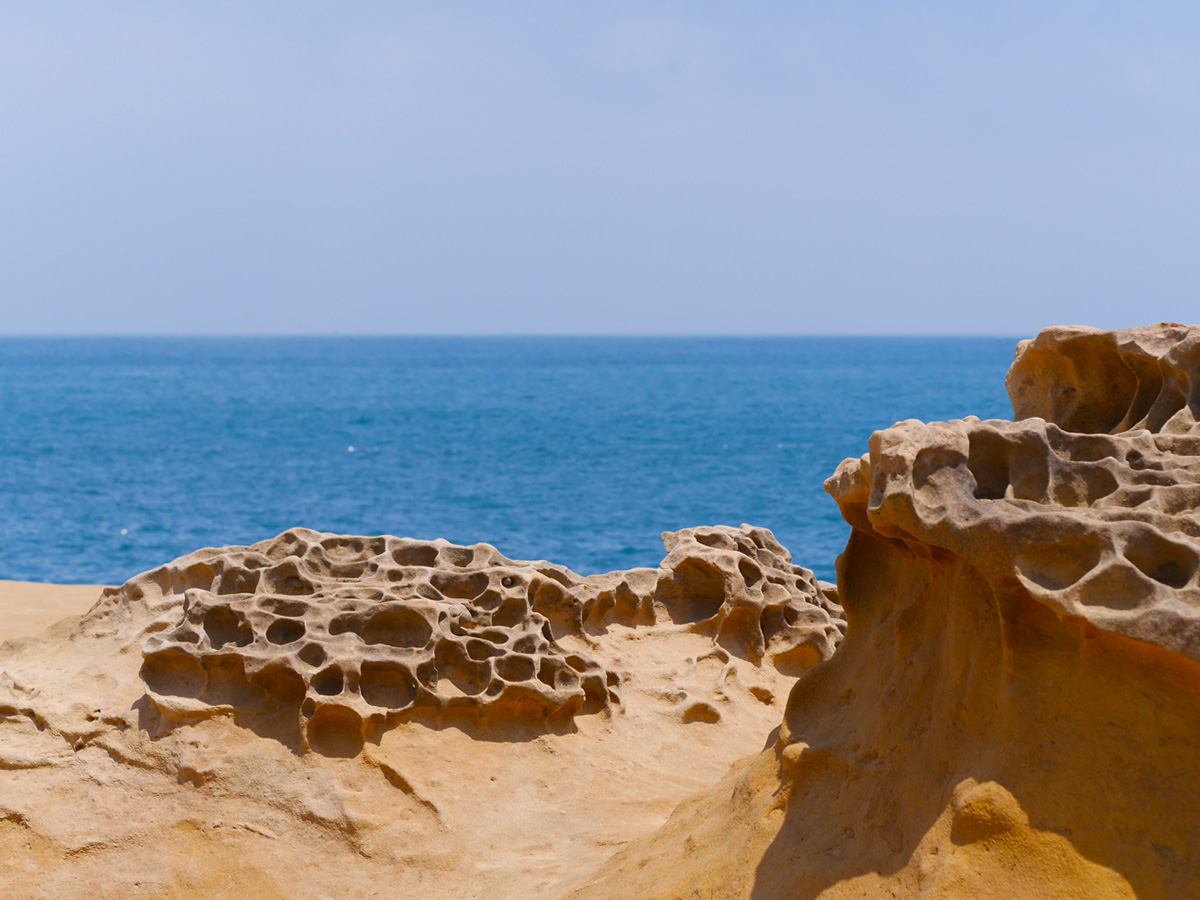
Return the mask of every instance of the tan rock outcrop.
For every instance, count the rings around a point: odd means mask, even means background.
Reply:
[[[144,675],[150,699],[167,725],[221,708],[246,713],[250,707],[289,708],[301,745],[333,756],[359,753],[365,736],[417,712],[546,718],[600,710],[609,704],[616,678],[586,656],[561,652],[555,647],[551,615],[560,629],[579,629],[580,603],[568,590],[575,578],[553,566],[516,565],[485,544],[471,548],[378,538],[351,538],[295,531],[251,548],[232,548],[208,555],[211,583],[185,590],[180,624],[146,639]],[[195,583],[198,563],[184,563]]]
[[[733,761],[763,747],[797,673],[831,656],[845,624],[830,587],[795,565],[768,531],[745,526],[691,529],[663,536],[670,552],[660,567],[582,577],[550,563],[512,561],[490,546],[331,535],[297,529],[254,546],[201,550],[107,590],[88,614],[0,646],[0,878],[12,898],[248,896],[302,898],[421,896],[438,898],[555,896],[635,836],[653,831],[681,799],[717,781]]]
[[[1195,430],[1200,410],[1200,330],[1171,322],[1152,326],[1108,332],[1079,326],[1046,328],[1034,340],[1021,342],[1006,381],[1017,420],[1039,417],[1074,433],[1116,433],[1138,429],[1177,434]]]
[[[252,547],[203,550],[141,576],[106,595],[101,605],[121,606],[183,595],[177,626],[146,638],[142,675],[158,719],[155,731],[216,713],[272,719],[277,737],[283,720],[295,721],[295,733],[284,740],[334,756],[354,755],[374,733],[416,715],[471,715],[480,720],[568,718],[617,704],[619,677],[584,654],[563,652],[555,640],[616,624],[636,625],[663,619],[712,636],[738,655],[757,663],[765,657],[794,675],[831,656],[844,626],[839,609],[807,570],[797,567],[768,531],[748,527],[691,529],[663,535],[669,554],[658,571],[642,570],[583,578],[554,564],[513,562],[485,543],[472,547],[385,537],[361,538],[294,530]]]
[[[810,570],[794,565],[789,552],[778,543],[770,531],[745,525],[739,531],[728,527],[692,528],[662,535],[668,554],[659,569],[652,600],[663,607],[669,619],[715,635],[718,642],[737,654],[758,662],[765,657],[777,668],[798,674],[831,657],[846,628],[834,585],[817,581]]]
[[[969,420],[927,425],[909,421],[873,435],[869,456],[845,462],[827,485],[848,520],[863,530],[921,548],[952,553],[983,575],[993,590],[1020,589],[1060,614],[1200,660],[1200,447],[1200,435],[1162,435],[1139,430],[1118,436],[1074,434],[1037,419],[1015,422]]]
[[[794,686],[777,743],[706,796],[682,805],[659,832],[620,851],[577,898],[908,898],[1109,897],[1180,898],[1200,895],[1200,681],[1200,436],[1195,429],[1200,329],[1166,325],[1123,332],[1055,328],[1022,345],[1008,380],[1018,421],[905,422],[875,434],[863,459],[846,460],[826,485],[854,530],[838,565],[839,593],[850,627],[832,660],[811,670]]]

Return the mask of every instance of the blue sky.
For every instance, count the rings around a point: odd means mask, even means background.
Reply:
[[[367,334],[1031,334],[1044,325],[1074,323],[1119,327],[1166,319],[1200,321],[1200,17],[1194,4],[1038,3],[304,3],[44,3],[0,7],[0,333]]]

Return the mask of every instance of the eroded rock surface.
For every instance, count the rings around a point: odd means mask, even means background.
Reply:
[[[804,675],[793,689],[778,742],[707,796],[683,805],[657,835],[622,850],[577,898],[717,898],[1172,898],[1200,896],[1200,636],[1200,435],[1197,431],[1200,328],[1163,325],[1121,332],[1054,328],[1021,345],[1007,381],[1018,421],[903,422],[872,436],[868,455],[844,462],[826,485],[854,530],[838,565],[838,590],[850,627],[834,658]]]
[[[970,420],[927,425],[909,421],[873,435],[869,456],[845,462],[827,485],[848,521],[865,531],[923,548],[950,552],[971,564],[996,591],[1018,587],[1062,615],[1077,617],[1101,629],[1150,642],[1200,661],[1200,435],[1153,434],[1143,430],[1113,436],[1070,433],[1035,418],[1020,423]]]
[[[464,547],[385,538],[355,538],[296,531],[254,547],[200,553],[206,562],[182,561],[190,582],[210,582],[185,589],[179,626],[146,639],[144,675],[154,706],[172,723],[220,705],[245,706],[272,702],[294,709],[304,745],[336,756],[357,752],[367,732],[419,710],[546,718],[602,709],[612,700],[604,669],[590,659],[558,650],[551,621],[563,632],[580,629],[580,602],[568,589],[579,580],[557,567],[513,563],[489,546]]]
[[[717,640],[737,654],[756,661],[766,658],[776,667],[798,674],[832,655],[846,628],[834,585],[817,581],[810,570],[794,565],[789,552],[779,544],[769,530],[745,525],[739,530],[727,527],[692,528],[662,535],[668,554],[659,569],[651,601],[662,606],[670,619],[716,635]]]
[[[143,676],[162,729],[214,713],[257,712],[295,719],[298,744],[331,755],[354,755],[368,736],[411,716],[471,715],[484,722],[500,719],[567,719],[619,704],[618,677],[584,652],[563,650],[560,639],[599,633],[613,624],[633,626],[661,621],[709,635],[729,652],[796,674],[831,656],[845,626],[831,586],[819,584],[810,571],[796,566],[768,530],[746,526],[691,529],[663,535],[669,554],[658,570],[642,569],[584,578],[553,564],[512,561],[486,543],[469,547],[386,537],[350,537],[295,530],[252,547],[203,550],[132,580],[101,601],[116,606],[181,599],[178,624],[146,638]]]
[[[594,868],[628,840],[657,828],[680,800],[716,782],[732,762],[759,750],[777,723],[794,676],[832,654],[845,626],[832,586],[818,584],[764,529],[695,528],[664,536],[670,551],[662,566],[583,577],[550,563],[512,561],[487,544],[465,547],[387,537],[359,538],[296,530],[253,546],[201,550],[109,589],[85,616],[61,622],[44,634],[0,645],[0,873],[13,900],[242,896],[299,899],[391,895],[451,898],[558,896],[564,880]]]
[[[1006,382],[1017,420],[1038,417],[1076,433],[1116,433],[1138,429],[1177,434],[1195,431],[1200,410],[1200,328],[1172,323],[1108,332],[1086,327],[1059,327],[1044,329],[1035,339],[1021,343]]]

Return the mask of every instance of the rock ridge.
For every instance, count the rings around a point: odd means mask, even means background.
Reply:
[[[722,526],[663,534],[668,555],[660,567],[584,577],[547,562],[514,562],[486,543],[465,547],[439,541],[333,535],[295,529],[255,546],[202,550],[136,578],[102,598],[100,606],[150,605],[178,610],[174,625],[145,638],[143,675],[159,732],[212,715],[253,713],[296,725],[288,741],[325,755],[346,756],[360,752],[364,741],[410,717],[468,716],[483,724],[505,720],[564,721],[619,705],[619,676],[582,651],[569,652],[558,645],[564,637],[588,638],[617,623],[629,626],[664,623],[711,636],[715,644],[745,659],[797,674],[831,656],[845,626],[833,589],[793,562],[767,529]]]

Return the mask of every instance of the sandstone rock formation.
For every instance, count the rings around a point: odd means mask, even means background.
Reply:
[[[1178,898],[1200,896],[1200,590],[1200,431],[1200,328],[1163,325],[1121,332],[1053,328],[1020,347],[1008,381],[1018,421],[904,422],[872,436],[868,455],[844,463],[826,485],[854,530],[838,565],[840,595],[850,627],[834,659],[806,673],[793,689],[777,743],[706,796],[682,805],[660,832],[621,851],[576,898],[1104,897]]]
[[[703,633],[714,632],[719,643],[754,662],[767,658],[775,667],[799,674],[831,656],[846,628],[834,585],[817,581],[810,570],[794,565],[790,555],[768,530],[744,525],[740,530],[724,527],[687,529],[662,535],[668,555],[658,571],[652,598],[672,621],[687,624]]]
[[[276,717],[286,709],[297,724],[295,741],[331,756],[355,755],[370,734],[417,714],[470,714],[479,719],[563,717],[599,711],[618,701],[619,676],[582,653],[565,653],[555,640],[619,624],[655,623],[658,617],[713,636],[733,652],[756,663],[767,655],[778,668],[800,672],[831,656],[844,626],[839,609],[809,571],[795,566],[768,530],[747,527],[690,529],[662,536],[669,553],[659,570],[634,570],[585,579],[550,563],[514,563],[486,543],[471,547],[406,539],[348,537],[295,530],[253,547],[203,550],[140,577],[105,596],[102,607],[182,595],[179,624],[146,638],[143,679],[162,728],[218,713]]]
[[[573,580],[565,570],[514,564],[487,546],[468,548],[375,538],[347,538],[295,531],[251,549],[232,548],[206,556],[208,569],[198,580],[198,562],[186,564],[192,579],[210,583],[186,589],[179,626],[146,639],[144,676],[151,701],[168,724],[223,708],[269,705],[291,707],[301,743],[332,755],[352,755],[360,750],[365,734],[417,711],[546,717],[600,710],[616,699],[616,677],[585,656],[557,651],[549,615],[564,629],[578,626],[579,602],[563,588]]]
[[[1038,417],[1075,433],[1117,433],[1139,429],[1171,434],[1194,432],[1200,412],[1200,336],[1195,327],[1166,323],[1155,326],[1107,332],[1085,327],[1060,327],[1044,329],[1034,340],[1022,342],[1006,381],[1017,420]]]
[[[35,637],[0,644],[0,875],[9,897],[289,897],[428,896],[437,898],[554,896],[554,885],[595,867],[616,848],[659,825],[682,798],[716,781],[735,759],[762,748],[796,674],[831,656],[846,626],[832,588],[797,566],[766,529],[694,528],[663,536],[669,553],[660,567],[582,577],[552,563],[511,561],[486,544],[468,547],[387,537],[358,538],[295,530],[253,546],[201,550],[107,590],[89,613]]]
[[[845,461],[825,484],[852,529],[835,587],[817,582],[762,528],[697,528],[663,535],[668,554],[659,567],[583,577],[550,563],[511,561],[489,546],[330,535],[297,529],[255,546],[202,550],[106,591],[89,614],[0,645],[0,877],[13,898],[358,897],[795,900],[799,898],[1184,898],[1200,890],[1200,474],[1200,328],[1167,324],[1119,332],[1057,327],[1021,344],[1007,381],[1017,421],[903,422],[872,436],[866,456]]]

